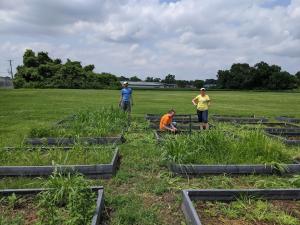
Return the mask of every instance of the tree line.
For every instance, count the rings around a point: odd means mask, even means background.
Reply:
[[[217,76],[217,84],[218,88],[225,89],[264,89],[275,90],[292,89],[297,88],[300,84],[300,71],[293,75],[286,71],[282,71],[281,67],[277,65],[270,65],[265,62],[259,62],[252,67],[248,64],[245,63],[241,64],[242,63],[233,64],[229,70],[219,70]]]
[[[61,59],[51,59],[46,51],[36,53],[28,48],[23,55],[23,65],[18,66],[13,82],[15,88],[69,88],[92,89],[117,89],[121,87],[120,81],[143,81],[137,75],[129,77],[121,76],[119,77],[110,73],[94,73],[95,65],[90,65],[82,66],[81,62],[68,60],[63,64]],[[217,74],[217,79],[195,80],[177,80],[175,75],[171,74],[166,75],[164,79],[148,76],[144,81],[147,82],[159,82],[169,84],[173,84],[180,88],[200,88],[205,86],[222,89],[267,89],[271,90],[286,89],[293,89],[300,86],[300,71],[294,75],[282,70],[280,66],[276,65],[270,65],[264,62],[256,63],[252,68],[249,64],[243,63],[233,64],[229,70],[219,70]]]
[[[119,80],[115,75],[108,73],[96,73],[92,71],[96,68],[92,65],[82,66],[81,62],[68,59],[66,63],[62,63],[62,59],[52,59],[49,57],[47,52],[39,52],[36,54],[30,49],[25,51],[23,58],[23,65],[18,66],[13,82],[15,88],[58,88],[102,89],[116,89],[121,87]]]

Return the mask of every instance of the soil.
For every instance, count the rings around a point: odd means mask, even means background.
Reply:
[[[210,215],[209,213],[205,212],[205,210],[209,210],[216,211],[213,204],[209,204],[206,202],[199,201],[195,203],[195,207],[202,224],[205,225],[229,225],[227,224],[234,225],[277,225],[277,223],[265,221],[258,221],[256,222],[248,220],[245,218],[241,217],[237,219],[233,219],[226,217],[226,215],[219,214],[215,215]],[[267,201],[270,203],[277,209],[283,211],[292,216],[296,218],[300,221],[300,202],[298,201],[289,201],[283,200],[285,201],[277,200]]]
[[[159,210],[159,219],[165,224],[181,224],[182,215],[180,205],[180,201],[179,203],[174,194],[174,193],[167,192],[161,195],[149,194],[148,194],[144,196],[144,203],[146,207],[150,207],[156,205],[161,205],[161,207]],[[178,215],[174,216],[174,213]]]
[[[3,204],[0,205],[0,214],[6,214],[10,217],[13,218],[17,216],[18,215],[20,215],[24,218],[25,224],[26,225],[34,224],[37,220],[37,212],[38,210],[35,202],[34,197],[25,197],[27,198],[22,198],[22,202],[16,204],[14,208],[10,210],[7,205]]]
[[[300,141],[300,136],[291,136],[287,137],[287,140],[296,140]]]

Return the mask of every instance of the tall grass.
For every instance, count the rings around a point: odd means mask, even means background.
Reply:
[[[112,159],[114,152],[112,146],[91,147],[85,148],[81,146],[75,146],[69,150],[64,150],[54,147],[48,150],[44,150],[40,148],[30,150],[26,150],[19,148],[12,150],[0,149],[0,166],[16,166],[18,165],[23,166],[29,166],[52,165],[65,165],[88,164],[96,164],[109,163]]]
[[[288,153],[286,153],[284,145],[277,141],[265,136],[261,130],[241,130],[243,129],[236,130],[236,134],[229,130],[225,131],[223,127],[203,132],[197,132],[190,135],[185,135],[167,136],[162,147],[162,156],[164,160],[178,163],[205,164],[243,164],[247,163],[251,164],[268,163],[287,163],[292,161]]]
[[[83,110],[76,113],[72,118],[72,119],[53,127],[49,127],[33,128],[30,132],[29,137],[65,137],[88,136],[102,136],[109,135],[120,134],[124,128],[128,124],[127,114],[121,111],[120,109],[112,107],[104,107],[97,110]]]

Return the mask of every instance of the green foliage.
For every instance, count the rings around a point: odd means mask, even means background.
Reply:
[[[83,89],[90,88],[102,89],[105,88],[116,89],[120,87],[117,77],[111,74],[105,73],[98,74],[93,72],[94,68],[94,65],[89,65],[82,67],[81,63],[77,61],[72,61],[68,59],[66,63],[61,65],[61,59],[56,59],[54,60],[49,57],[47,52],[38,52],[37,55],[31,50],[27,49],[23,56],[23,65],[17,67],[17,73],[15,74],[14,83],[15,88],[79,88]]]
[[[2,214],[0,214],[0,225],[25,225],[25,221],[23,216],[19,214],[15,215],[10,215],[9,212],[5,212]]]
[[[177,136],[170,135],[166,137],[162,147],[162,156],[164,160],[180,163],[205,164],[243,164],[248,163],[252,164],[267,163],[277,165],[275,162],[285,163],[291,161],[290,155],[286,153],[284,145],[275,140],[271,139],[263,134],[263,131],[257,130],[244,130],[240,129],[234,132],[231,131],[229,126],[225,132],[223,127],[203,132],[196,132],[190,135],[175,135]]]
[[[67,177],[63,176],[60,174],[54,174],[44,186],[51,188],[47,191],[39,193],[39,204],[38,206],[40,209],[38,213],[39,217],[39,225],[58,225],[62,224],[71,225],[85,225],[91,223],[92,216],[95,209],[96,201],[95,194],[89,187],[90,183],[81,176],[80,175],[72,176],[68,175]]]
[[[114,208],[118,208],[119,210],[115,212],[114,218],[113,219],[111,223],[113,225],[141,225],[139,224],[148,225],[153,225],[158,224],[158,222],[155,214],[151,208],[145,208],[142,203],[141,199],[136,195],[132,194],[127,194],[129,195],[118,195],[117,198],[113,199],[108,199],[108,205],[110,205]]]
[[[292,75],[285,71],[281,71],[281,67],[275,65],[271,65],[271,66],[264,62],[260,62],[253,67],[249,66],[249,64],[233,64],[229,70],[219,70],[217,75],[218,81],[218,85],[220,88],[231,89],[268,89],[273,90],[292,89],[297,87],[297,81],[296,77]]]
[[[12,150],[0,149],[0,163],[3,167],[4,165],[9,166],[30,166],[53,165],[70,165],[93,164],[102,164],[109,163],[112,159],[114,151],[112,147],[107,146],[95,147],[92,146],[87,148],[83,148],[82,146],[75,146],[69,150],[64,150],[54,147],[48,150],[39,149],[26,150],[19,148]]]
[[[127,114],[118,108],[110,107],[103,107],[96,110],[82,110],[76,113],[72,118],[57,126],[36,128],[31,129],[29,136],[32,137],[90,137],[114,135],[119,135],[122,131],[127,125]]]
[[[295,217],[291,215],[283,210],[278,208],[274,205],[264,200],[258,200],[251,198],[241,198],[228,204],[226,203],[222,203],[218,202],[213,210],[217,216],[221,214],[231,219],[243,219],[253,222],[251,223],[265,222],[269,222],[273,224],[290,225],[297,225],[300,221]]]

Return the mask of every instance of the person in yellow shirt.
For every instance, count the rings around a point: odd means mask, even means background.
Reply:
[[[160,120],[160,126],[159,126],[161,131],[165,131],[168,130],[172,132],[176,132],[177,130],[178,129],[174,126],[173,122],[173,118],[175,115],[175,110],[171,109],[168,113],[162,116]]]
[[[200,95],[196,96],[192,101],[192,102],[196,107],[197,105],[197,110],[198,120],[200,124],[200,129],[209,129],[208,120],[208,108],[211,102],[211,101],[208,95],[206,95],[206,90],[205,88],[201,88],[200,91]]]

